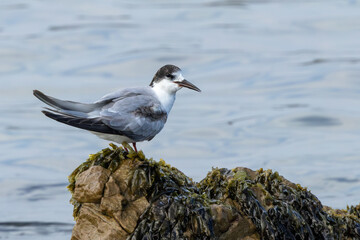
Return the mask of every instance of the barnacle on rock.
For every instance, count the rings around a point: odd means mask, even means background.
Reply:
[[[146,158],[142,151],[136,152],[128,145],[125,146],[129,151],[111,144],[110,147],[92,155],[69,176],[69,189],[73,196],[71,202],[74,206],[74,215],[76,222],[71,239],[226,239],[360,239],[360,205],[349,207],[345,210],[336,210],[322,206],[321,202],[308,190],[287,180],[276,172],[260,169],[256,171],[240,167],[230,170],[222,168],[215,168],[200,182],[196,183],[180,171],[161,160],[157,162]]]

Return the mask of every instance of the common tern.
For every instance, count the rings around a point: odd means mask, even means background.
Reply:
[[[94,103],[84,103],[62,100],[47,95],[35,89],[33,93],[37,98],[52,107],[42,111],[46,116],[62,123],[78,128],[87,130],[101,138],[122,144],[125,142],[132,143],[135,150],[137,153],[136,143],[147,140],[149,141],[155,137],[163,128],[175,100],[176,92],[184,87],[200,92],[202,91],[193,84],[186,80],[183,76],[180,68],[173,65],[165,65],[158,70],[154,76],[149,86],[141,87],[127,88],[110,93],[104,96]]]

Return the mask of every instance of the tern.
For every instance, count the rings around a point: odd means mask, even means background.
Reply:
[[[47,95],[37,90],[33,91],[34,96],[48,105],[53,108],[47,108],[41,112],[48,117],[65,124],[82,129],[87,130],[101,138],[107,140],[122,144],[125,142],[132,143],[135,151],[137,152],[136,143],[139,142],[152,140],[163,128],[174,103],[177,91],[184,87],[200,92],[200,89],[185,79],[180,68],[173,65],[165,65],[158,70],[154,76],[149,86],[128,88],[120,90],[107,94],[94,103],[83,103],[58,99]]]

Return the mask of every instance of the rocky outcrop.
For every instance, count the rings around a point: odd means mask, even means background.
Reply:
[[[155,239],[265,239],[360,239],[360,206],[351,207],[346,210],[335,210],[322,206],[321,202],[308,190],[288,181],[277,173],[270,170],[253,171],[247,168],[223,169],[214,169],[199,183],[194,182],[177,169],[170,166],[162,160],[158,162],[146,158],[141,151],[136,153],[127,145],[128,153],[123,149],[111,144],[111,149],[107,148],[93,155],[73,172],[69,178],[70,184],[68,188],[72,194],[71,202],[74,206],[74,215],[76,222],[72,235],[72,240]]]

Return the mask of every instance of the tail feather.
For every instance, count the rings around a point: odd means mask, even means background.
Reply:
[[[134,137],[131,132],[114,129],[104,123],[100,117],[88,117],[95,114],[90,113],[112,101],[112,99],[108,99],[92,104],[85,104],[76,102],[60,100],[46,95],[41,92],[35,89],[32,94],[42,101],[55,109],[45,108],[42,112],[43,114],[52,119],[65,124],[78,128],[86,130],[100,133],[122,135],[130,138]]]
[[[77,111],[80,112],[84,113],[88,113],[95,110],[95,109],[105,103],[101,102],[93,104],[86,104],[77,102],[62,100],[46,95],[40,91],[34,89],[33,93],[35,97],[47,104],[59,110]]]
[[[59,110],[46,107],[44,107],[45,110],[49,112],[59,114],[57,115],[67,116],[72,118],[76,117],[81,118],[86,118],[89,116],[85,113],[70,111]]]
[[[96,132],[112,134],[119,134],[120,132],[116,130],[111,128],[105,124],[98,118],[84,118],[68,115],[70,114],[65,114],[54,110],[49,111],[43,110],[42,113],[48,117],[53,119],[59,122],[78,128]]]

